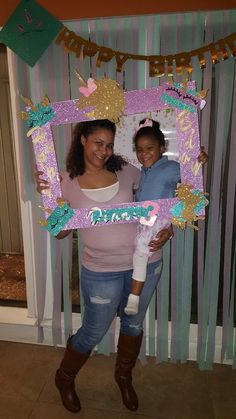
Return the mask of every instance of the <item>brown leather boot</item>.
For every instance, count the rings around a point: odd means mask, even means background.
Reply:
[[[116,362],[115,373],[115,379],[120,389],[124,405],[131,411],[136,411],[138,408],[138,400],[137,395],[132,385],[132,369],[134,368],[140,349],[143,335],[143,331],[139,336],[131,336],[125,335],[120,333],[118,344],[117,358]]]
[[[78,412],[81,408],[80,401],[76,393],[75,388],[75,378],[78,372],[89,358],[90,354],[81,353],[72,349],[71,344],[69,339],[67,343],[67,347],[63,358],[59,368],[56,372],[55,383],[60,393],[62,402],[65,408],[72,412]]]

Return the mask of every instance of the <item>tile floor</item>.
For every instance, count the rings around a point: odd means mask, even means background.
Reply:
[[[77,383],[82,406],[82,411],[76,414],[66,411],[61,404],[58,393],[54,385],[54,374],[64,350],[51,347],[7,342],[0,341],[0,419],[62,419],[66,418],[99,419],[150,419],[236,419],[236,372],[230,366],[215,364],[212,371],[200,371],[196,363],[176,364],[164,363],[156,365],[155,359],[149,358],[146,366],[141,366],[139,361],[134,372],[135,387],[139,395],[140,407],[138,411],[133,413],[128,411],[121,403],[119,393],[113,378],[115,356],[107,357],[100,355],[94,355],[81,371]]]

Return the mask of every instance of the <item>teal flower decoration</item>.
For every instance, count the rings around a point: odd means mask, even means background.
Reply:
[[[28,118],[27,123],[31,129],[32,128],[38,126],[42,126],[44,125],[55,117],[55,113],[50,105],[46,106],[44,106],[40,103],[36,105],[36,110],[29,109],[28,114]]]
[[[180,201],[181,202],[179,202],[173,206],[170,210],[171,214],[176,217],[181,217],[183,210],[185,207],[184,203]]]
[[[53,236],[57,236],[59,233],[64,227],[68,221],[72,218],[74,214],[74,210],[66,203],[62,204],[64,205],[58,205],[47,219],[43,228],[44,229],[51,233]]]
[[[46,95],[41,102],[35,105],[33,104],[32,100],[22,96],[22,98],[27,107],[27,111],[22,111],[21,114],[21,118],[27,121],[27,123],[31,129],[37,126],[41,126],[40,127],[44,125],[55,117],[56,113],[55,113],[50,105],[49,99],[48,99]]]

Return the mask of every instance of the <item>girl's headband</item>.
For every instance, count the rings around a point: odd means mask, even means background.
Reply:
[[[136,132],[138,132],[141,128],[148,127],[153,127],[153,121],[150,119],[146,119],[145,122],[140,124]]]

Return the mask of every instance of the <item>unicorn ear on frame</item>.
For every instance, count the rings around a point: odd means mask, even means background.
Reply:
[[[84,95],[82,96],[89,97],[97,88],[97,84],[96,86],[94,79],[90,78],[89,78],[87,82],[87,86],[81,86],[79,89],[79,91]]]

